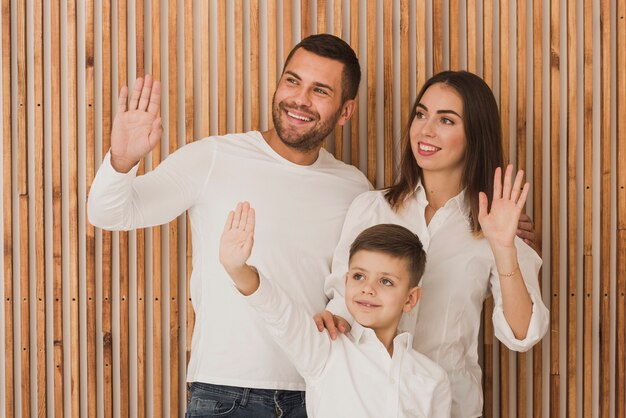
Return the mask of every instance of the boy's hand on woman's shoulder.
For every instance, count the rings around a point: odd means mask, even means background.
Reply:
[[[326,329],[328,332],[331,339],[334,340],[337,338],[338,333],[345,333],[350,331],[351,327],[349,323],[345,319],[340,316],[332,314],[333,313],[327,310],[320,313],[314,315],[313,319],[317,327],[318,331],[322,332]]]

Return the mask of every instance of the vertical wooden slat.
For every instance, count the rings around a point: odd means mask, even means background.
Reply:
[[[103,230],[102,235],[102,320],[103,372],[103,401],[104,417],[109,418],[113,416],[113,389],[112,338],[111,334],[112,328],[111,317],[112,301],[112,270],[111,266],[112,236],[111,232]],[[103,155],[110,150],[110,141],[112,110],[111,104],[112,100],[111,79],[112,66],[111,21],[111,5],[110,0],[103,0],[102,5],[102,133],[102,151]]]
[[[584,88],[583,109],[584,172],[583,227],[583,346],[583,389],[582,410],[583,416],[592,416],[593,407],[592,403],[593,381],[592,375],[593,347],[594,340],[593,331],[593,243],[592,231],[593,219],[593,159],[594,140],[592,127],[593,103],[593,41],[591,34],[593,29],[592,14],[592,0],[584,0],[583,24],[584,28],[583,33],[584,68],[583,79]]]
[[[401,78],[400,83],[400,114],[401,126],[404,127],[408,119],[411,105],[409,94],[410,93],[409,80],[409,10],[409,0],[400,0],[400,74]],[[400,149],[404,149],[405,143],[403,142]]]
[[[52,220],[53,270],[53,328],[54,350],[54,416],[64,416],[64,398],[63,329],[62,313],[63,293],[62,261],[63,257],[62,248],[62,218],[61,207],[62,203],[61,172],[61,111],[51,113],[51,144],[52,210],[53,216]],[[60,5],[60,1],[51,1],[50,6],[50,17],[51,39],[50,53],[51,57],[51,92],[50,105],[51,109],[60,109],[61,94],[60,77],[61,62]]]
[[[576,387],[577,377],[577,252],[576,225],[577,215],[576,202],[577,198],[576,175],[577,110],[577,74],[576,53],[577,49],[576,28],[576,5],[574,0],[568,0],[567,5],[567,94],[568,98],[567,111],[567,238],[566,246],[567,250],[567,346],[567,365],[566,416],[573,418],[577,415]]]
[[[494,413],[493,385],[494,379],[494,331],[492,319],[492,315],[494,307],[493,297],[489,297],[483,304],[483,363],[483,412],[485,417],[489,418],[493,417]]]
[[[194,63],[193,52],[193,4],[192,0],[185,0],[184,9],[185,75],[185,142],[189,143],[194,141],[194,90],[193,67]],[[190,358],[191,348],[191,337],[195,321],[195,317],[191,301],[189,283],[192,270],[192,242],[191,229],[188,216],[186,216],[187,220],[186,225],[187,236],[186,249],[186,293],[187,297],[186,308],[186,360],[188,364]]]
[[[138,418],[144,418],[146,414],[146,309],[145,297],[146,295],[145,247],[146,241],[145,230],[141,228],[136,231],[136,277],[137,297],[136,301],[137,347],[137,363],[136,372],[137,390],[136,397]],[[136,73],[137,77],[145,77],[145,65],[144,52],[145,54],[144,37],[145,30],[144,21],[144,0],[135,0],[135,39],[136,49],[135,53],[136,65]],[[141,161],[138,172],[138,176],[145,173],[145,162]]]
[[[518,0],[516,13],[517,19],[516,29],[517,33],[517,57],[516,61],[517,75],[516,79],[517,101],[516,117],[517,125],[517,167],[527,172],[526,155],[527,129],[526,131],[527,120],[526,116],[527,104],[527,95],[526,90],[527,82],[526,71],[527,49],[526,34],[527,30],[526,7],[526,0]],[[517,353],[517,387],[516,406],[517,416],[524,417],[527,415],[527,381],[526,377],[527,361],[527,353]]]
[[[87,411],[89,416],[96,416],[97,412],[97,386],[96,339],[96,282],[95,241],[95,227],[86,220],[85,224],[86,268],[86,312],[87,318],[86,322],[87,362],[87,382],[86,386],[87,398]],[[88,196],[95,173],[95,123],[94,74],[94,0],[86,1],[85,20],[85,133],[85,163],[86,191]]]
[[[493,4],[491,1],[483,2],[483,77],[484,81],[493,89]]]
[[[218,135],[225,135],[227,128],[227,100],[226,66],[225,64],[227,60],[226,51],[226,6],[225,2],[219,1],[217,3],[218,36],[217,43],[217,62],[220,63],[217,67],[218,77]]]
[[[335,0],[333,4],[333,33],[335,36],[342,37],[342,2],[339,0]],[[343,126],[336,126],[334,130],[335,157],[340,160],[343,160]]]
[[[268,101],[267,105],[268,113],[268,129],[273,129],[272,110],[272,105],[273,97],[277,82],[277,71],[276,32],[276,0],[268,0],[267,3],[267,65],[267,79]]]
[[[20,306],[19,310],[21,330],[20,341],[20,360],[22,385],[21,390],[21,410],[22,416],[30,416],[31,383],[30,374],[30,302],[29,279],[30,272],[29,263],[29,228],[28,205],[29,196],[28,181],[28,157],[27,115],[26,32],[27,28],[26,17],[26,1],[18,0],[17,5],[17,105],[17,138],[18,150],[17,161],[19,220],[19,250],[20,258],[19,269],[20,291]]]
[[[510,161],[510,142],[509,127],[510,105],[509,95],[510,91],[509,40],[509,0],[500,0],[500,4],[499,9],[500,45],[499,56],[500,54],[499,72],[500,88],[499,103],[502,128],[502,137],[505,164]],[[509,377],[511,372],[509,368],[509,350],[503,344],[499,343],[500,363],[500,415],[505,417],[510,415],[510,405],[509,398],[510,388]]]
[[[417,2],[416,7],[416,21],[415,25],[416,37],[416,89],[418,93],[422,86],[426,82],[427,76],[426,53],[426,2]]]
[[[353,115],[350,122],[351,144],[351,150],[350,163],[358,167],[359,165],[359,97],[357,96]],[[351,0],[350,5],[350,45],[358,57],[359,55],[359,37],[358,0]],[[363,64],[361,60],[361,67]]]
[[[251,124],[251,130],[260,130],[260,99],[259,94],[260,96],[259,61],[259,11],[258,0],[250,0],[249,8],[250,8],[250,56],[250,102]],[[269,108],[269,112],[271,113],[271,108]]]
[[[33,24],[34,28],[33,45],[33,59],[34,69],[33,73],[34,89],[34,132],[35,154],[35,245],[36,305],[36,320],[35,324],[37,331],[36,343],[37,351],[37,412],[41,417],[47,413],[46,397],[47,393],[46,379],[47,375],[46,352],[46,333],[45,310],[46,306],[45,275],[44,210],[44,128],[43,67],[43,3],[35,2],[33,8]]]
[[[235,110],[235,126],[236,132],[243,132],[243,66],[243,7],[242,0],[236,0],[234,3],[234,17],[235,21],[234,25],[235,33]]]
[[[169,253],[168,257],[169,265],[169,356],[170,392],[169,396],[170,406],[169,416],[179,416],[179,376],[179,334],[180,330],[179,321],[179,302],[178,293],[179,271],[179,253],[178,248],[179,218],[171,221],[168,227],[169,231]],[[177,37],[178,33],[177,16],[177,1],[168,1],[168,70],[169,104],[168,120],[169,144],[169,154],[174,153],[178,147],[178,100]],[[225,26],[225,13],[224,6],[221,7],[218,20]],[[220,107],[220,113],[224,113],[222,132],[226,131],[225,120],[226,107]],[[226,92],[225,88],[219,91],[220,97],[225,96]],[[220,62],[226,62],[226,56],[222,55]],[[224,44],[225,51],[225,34],[221,34]],[[219,81],[225,86],[225,79]],[[221,64],[219,68],[225,68]],[[225,75],[225,71],[221,74]]]
[[[611,145],[611,92],[612,88],[611,73],[611,34],[610,11],[610,0],[602,0],[600,4],[601,58],[600,73],[601,85],[600,92],[601,112],[600,133],[601,148],[600,165],[601,174],[600,183],[600,260],[610,260],[611,220],[611,158],[612,154]],[[598,388],[599,418],[608,418],[610,411],[610,381],[612,368],[610,364],[611,300],[611,268],[610,263],[602,262],[600,266],[600,282],[599,331],[600,335],[599,348],[599,383]]]
[[[154,418],[163,416],[163,373],[162,360],[163,356],[162,337],[162,283],[163,277],[162,264],[162,226],[155,226],[152,230],[152,269],[153,273],[152,282],[153,336],[152,356],[153,360],[153,380],[152,384],[153,392],[152,406]],[[155,80],[161,80],[161,45],[160,38],[161,34],[160,5],[160,0],[152,0],[152,26],[151,30],[152,48],[152,72]],[[161,160],[161,146],[157,145],[152,151],[152,169],[156,168]],[[164,95],[160,98],[163,102]]]
[[[393,75],[392,60],[393,62],[392,52],[393,48],[392,35],[392,2],[384,2],[383,5],[383,66],[383,86],[384,90],[383,94],[384,112],[384,132],[383,136],[384,150],[384,183],[385,187],[389,187],[393,182],[393,170],[394,172],[393,162],[393,83],[392,79]]]
[[[467,70],[473,73],[477,73],[477,4],[476,0],[467,0],[466,18],[467,30]]]
[[[119,242],[119,355],[120,403],[119,407],[121,416],[128,416],[129,410],[129,395],[130,391],[129,380],[129,304],[128,300],[129,292],[129,233],[125,231],[118,232]],[[123,86],[128,86],[127,39],[127,0],[117,0],[117,37],[118,54],[117,61],[118,91]]]
[[[459,16],[460,10],[459,0],[449,0],[449,69],[455,71],[460,69],[460,20]]]
[[[551,315],[550,356],[550,418],[556,418],[560,416],[560,331],[559,323],[560,319],[559,309],[560,287],[560,239],[560,200],[559,196],[560,184],[559,178],[560,174],[560,164],[559,160],[560,148],[560,105],[559,101],[560,91],[560,14],[559,1],[552,0],[550,6],[550,126],[550,188],[551,192],[550,209],[550,223],[551,245],[550,257],[551,297],[550,311]]]
[[[210,14],[210,4],[207,0],[200,3],[200,25],[204,29],[200,31],[201,35],[200,44],[201,42],[201,54],[200,58],[201,62],[201,97],[201,136],[206,137],[210,135],[210,32],[209,28]],[[252,112],[252,117],[254,120],[254,112]],[[253,42],[253,38],[251,34],[251,42]],[[251,26],[253,25],[251,16]],[[253,51],[251,43],[251,52]],[[251,74],[251,83],[253,78]],[[254,106],[254,100],[251,105]]]
[[[436,74],[444,70],[443,65],[443,53],[444,49],[443,40],[443,6],[441,1],[434,1],[432,4],[432,33],[433,41],[432,39],[433,69],[433,73]]]
[[[15,416],[14,389],[14,350],[13,345],[14,341],[13,288],[13,212],[12,208],[13,198],[12,181],[13,177],[12,168],[12,139],[11,78],[11,29],[10,0],[2,0],[2,86],[3,96],[2,100],[3,118],[3,214],[4,284],[4,332],[5,354],[4,358],[5,384],[4,412],[7,417]]]
[[[300,0],[301,6],[301,39],[304,39],[310,35],[310,0]]]
[[[293,32],[292,25],[292,0],[283,0],[283,59],[285,61],[292,47]]]
[[[615,380],[615,416],[626,416],[626,170],[623,163],[626,159],[626,54],[624,50],[624,39],[626,39],[626,0],[617,0],[616,10],[617,19],[616,38],[618,46],[617,50],[616,77],[617,87],[616,91],[617,101],[616,117],[617,123],[617,197],[617,230],[616,273],[616,328],[615,367],[616,371]]]
[[[317,33],[325,33],[326,31],[326,0],[317,0]]]
[[[537,251],[542,254],[543,203],[542,195],[543,191],[543,101],[542,95],[543,89],[543,81],[542,22],[542,0],[533,0],[533,41],[532,58],[533,66],[533,96],[532,100],[533,116],[533,216],[535,228],[535,239]],[[540,341],[533,349],[533,408],[532,417],[541,418],[543,414],[543,385],[542,372],[543,368],[542,359],[542,342]],[[541,272],[538,279],[541,286]]]
[[[374,186],[376,182],[376,143],[377,139],[376,132],[376,57],[376,2],[372,1],[367,2],[367,86],[367,114],[368,120],[367,131],[367,178]]]

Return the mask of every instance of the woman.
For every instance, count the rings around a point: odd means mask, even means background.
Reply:
[[[482,414],[481,370],[478,361],[478,335],[483,302],[491,293],[495,300],[493,323],[496,337],[512,350],[526,351],[542,338],[548,328],[549,314],[542,301],[537,279],[541,262],[539,256],[514,233],[529,190],[529,184],[522,184],[523,172],[518,172],[513,181],[512,166],[507,167],[502,180],[503,150],[498,108],[491,90],[478,76],[467,72],[442,72],[428,80],[418,95],[405,133],[408,137],[403,151],[399,178],[393,186],[385,190],[368,192],[357,197],[348,211],[339,244],[334,255],[332,273],[326,281],[326,291],[331,301],[326,309],[339,317],[346,315],[341,299],[349,245],[357,234],[368,226],[380,223],[398,223],[417,233],[427,250],[426,270],[421,283],[423,297],[413,317],[404,317],[401,327],[414,333],[414,348],[430,357],[447,371],[452,387],[452,417],[476,417]],[[330,313],[315,316],[320,329]],[[341,318],[335,317],[334,323],[341,323]]]

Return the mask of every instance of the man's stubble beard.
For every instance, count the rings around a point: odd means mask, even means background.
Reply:
[[[272,117],[275,128],[279,138],[286,146],[300,151],[307,152],[319,147],[326,137],[331,133],[340,117],[343,108],[341,108],[330,118],[326,122],[321,122],[318,115],[317,124],[303,134],[289,133],[281,123],[281,115],[283,111],[280,103],[276,103],[274,96],[272,104]],[[297,106],[291,107],[296,111]]]

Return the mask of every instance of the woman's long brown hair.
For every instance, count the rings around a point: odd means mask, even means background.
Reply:
[[[410,127],[416,115],[416,108],[428,88],[435,84],[442,83],[452,88],[460,95],[463,105],[463,123],[467,143],[464,160],[464,170],[461,180],[465,193],[465,199],[470,209],[469,218],[471,228],[474,233],[479,233],[481,229],[478,219],[479,204],[478,197],[480,191],[486,192],[490,208],[493,192],[493,178],[496,167],[503,167],[502,133],[497,103],[489,86],[477,75],[464,71],[444,71],[433,76],[422,87],[414,103],[411,114],[403,133],[403,139],[406,144],[401,158],[399,175],[394,185],[385,191],[385,197],[395,211],[400,210],[406,198],[413,194],[422,176],[422,169],[416,163],[410,141]]]

